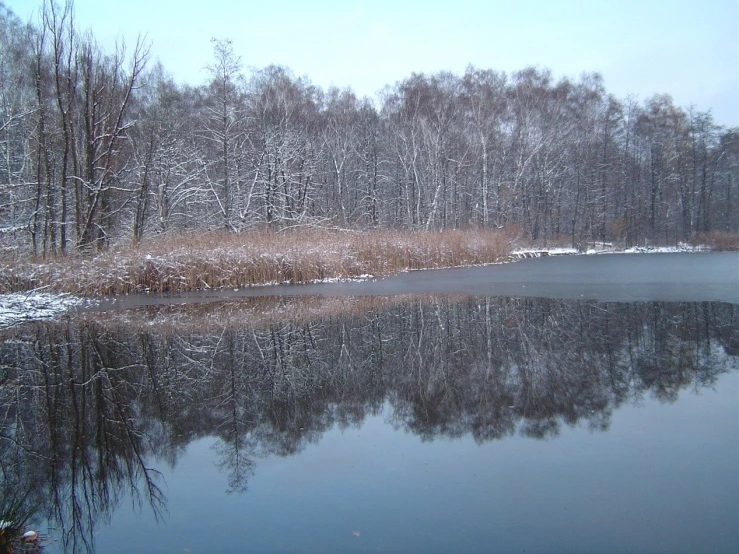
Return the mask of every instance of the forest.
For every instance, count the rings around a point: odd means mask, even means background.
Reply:
[[[201,85],[181,84],[153,59],[155,46],[142,39],[107,53],[97,44],[93,31],[76,28],[72,2],[61,5],[49,0],[40,5],[36,21],[24,23],[0,3],[0,241],[5,252],[45,258],[76,252],[99,252],[114,244],[140,244],[155,237],[214,230],[237,233],[302,226],[324,226],[355,230],[394,229],[408,231],[495,230],[530,241],[575,246],[594,241],[611,241],[624,245],[673,244],[711,235],[736,234],[739,227],[739,129],[716,125],[710,112],[676,106],[665,93],[640,101],[613,97],[597,73],[556,79],[548,69],[528,67],[509,74],[470,66],[462,76],[447,72],[412,75],[385,88],[377,99],[359,98],[350,89],[322,88],[278,65],[248,70],[228,39],[213,39],[207,81]]]

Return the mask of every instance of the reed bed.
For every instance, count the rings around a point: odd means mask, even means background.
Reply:
[[[417,233],[394,231],[373,231],[369,232],[308,228],[238,234],[219,232],[163,236],[134,247],[115,247],[93,256],[73,255],[40,261],[20,260],[0,266],[0,293],[37,289],[88,296],[99,296],[146,292],[179,292],[218,288],[239,288],[257,285],[284,283],[300,283],[387,275],[406,270],[482,264],[502,261],[510,253],[510,243],[502,233],[452,230],[435,233]]]
[[[715,251],[739,251],[739,235],[735,234],[718,231],[706,233],[700,233],[693,237],[692,244],[695,245],[704,245]]]

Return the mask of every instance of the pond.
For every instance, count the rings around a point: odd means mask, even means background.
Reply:
[[[0,350],[0,462],[3,498],[18,498],[33,510],[46,552],[602,552],[735,552],[739,546],[739,298],[739,256],[734,254],[651,255],[551,258],[501,266],[420,272],[364,283],[287,287],[160,298],[135,297],[55,322],[36,322],[2,331]]]

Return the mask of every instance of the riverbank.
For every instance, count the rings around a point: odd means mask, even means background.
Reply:
[[[300,283],[326,283],[370,280],[410,270],[476,266],[534,257],[580,254],[689,252],[714,250],[707,246],[683,244],[669,247],[636,247],[625,249],[609,243],[588,244],[579,249],[547,246],[513,248],[514,242],[501,233],[490,233],[453,231],[417,234],[386,231],[367,233],[312,229],[304,232],[274,233],[257,233],[246,235],[218,233],[172,237],[151,241],[138,248],[114,248],[94,256],[71,256],[49,260],[20,260],[0,266],[0,328],[7,328],[31,320],[55,319],[73,310],[94,306],[106,298],[145,293],[214,294],[225,301],[224,292],[230,295],[257,295],[264,285]],[[344,311],[346,306],[333,307]]]
[[[611,243],[589,243],[576,249],[554,245],[537,245],[511,238],[503,232],[472,230],[448,230],[440,232],[418,233],[388,230],[362,231],[310,227],[236,234],[221,231],[175,235],[152,238],[138,246],[111,246],[108,250],[92,255],[79,253],[48,258],[23,258],[6,255],[0,263],[0,294],[39,292],[46,294],[64,294],[87,298],[140,293],[183,292],[268,285],[357,280],[385,276],[408,270],[479,265],[548,255],[723,250],[739,250],[739,236],[716,234],[700,238],[695,243],[672,246],[646,245],[628,248]]]
[[[357,279],[388,275],[410,269],[427,269],[501,262],[507,259],[511,251],[511,241],[500,232],[450,230],[437,233],[415,233],[395,231],[364,232],[310,228],[275,232],[256,232],[244,234],[217,232],[172,236],[153,239],[137,247],[117,247],[93,256],[73,255],[44,260],[9,260],[0,267],[0,294],[35,290],[89,297],[152,292],[183,292],[222,288],[238,288],[259,285]]]

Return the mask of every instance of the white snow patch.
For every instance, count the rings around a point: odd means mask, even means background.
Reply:
[[[7,328],[28,321],[54,318],[64,314],[71,308],[82,304],[86,301],[81,298],[68,295],[36,292],[0,294],[0,328]]]
[[[608,243],[598,244],[582,252],[574,248],[530,248],[513,250],[510,255],[514,258],[531,258],[547,256],[584,254],[591,255],[596,254],[619,253],[665,253],[688,252],[699,252],[710,251],[710,247],[699,245],[697,246],[681,243],[676,246],[655,247],[649,246],[637,246],[622,250],[614,248],[612,244]]]
[[[345,282],[360,282],[369,280],[374,279],[374,275],[368,274],[362,274],[355,277],[332,277],[312,280],[308,283],[317,284],[323,284]]]
[[[659,247],[643,246],[638,246],[627,249],[623,252],[628,253],[665,253],[688,252],[695,252],[710,251],[710,248],[706,246],[700,245],[695,246],[683,243],[680,243],[676,246]]]
[[[511,256],[515,258],[532,258],[545,256],[562,255],[568,255],[577,254],[578,250],[574,248],[530,248],[526,249],[516,249],[511,252]]]

